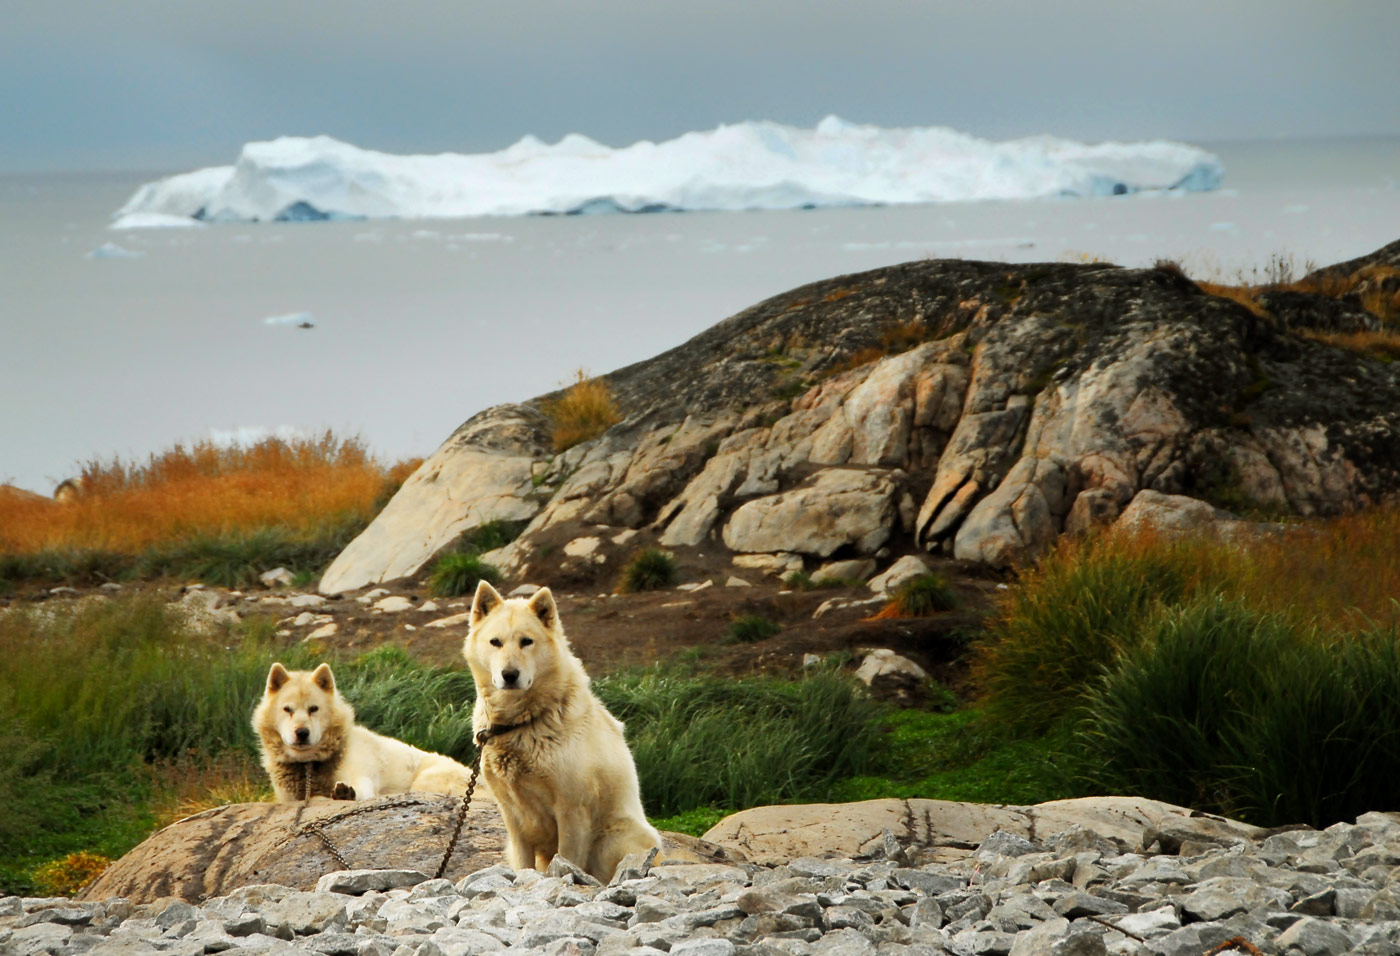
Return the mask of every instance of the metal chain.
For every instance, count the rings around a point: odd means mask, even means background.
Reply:
[[[425,801],[414,799],[406,799],[383,803],[368,803],[307,824],[296,830],[292,831],[294,836],[314,835],[319,838],[343,869],[354,869],[325,831],[327,826],[355,815],[376,811],[426,805]]]
[[[477,749],[468,784],[459,806],[451,836],[447,848],[433,878],[442,878],[455,849],[466,818],[481,767],[485,744],[493,736],[490,729],[483,729],[474,736]]]
[[[313,835],[319,838],[343,870],[353,868],[324,829],[328,826],[352,816],[373,811],[425,805],[424,801],[410,799],[383,803],[365,804],[310,823],[292,832],[294,836]],[[452,832],[447,848],[433,878],[441,878],[445,872],[459,840],[479,776],[485,744],[498,733],[514,727],[497,730],[493,727],[479,731],[474,738],[477,749],[468,783],[458,808]],[[305,764],[303,781],[304,799],[309,801],[311,794],[311,762]]]

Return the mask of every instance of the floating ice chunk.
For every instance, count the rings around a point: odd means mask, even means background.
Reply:
[[[109,228],[116,230],[163,228],[203,228],[204,223],[184,215],[155,212],[132,212],[119,214]]]
[[[251,446],[269,438],[277,438],[287,442],[306,437],[306,432],[292,425],[284,424],[275,426],[236,426],[231,429],[210,429],[209,440],[214,444],[221,447],[240,446]]]
[[[86,259],[130,259],[143,257],[146,252],[128,249],[112,242],[108,242],[86,253]]]
[[[995,143],[942,127],[887,129],[828,117],[811,130],[769,122],[743,122],[658,143],[643,141],[616,150],[574,133],[551,146],[530,135],[500,152],[474,155],[398,156],[363,149],[326,137],[288,137],[245,144],[235,165],[203,169],[143,185],[117,214],[121,228],[183,217],[189,221],[274,221],[763,209],[1120,194],[1154,190],[1192,191],[1218,189],[1224,173],[1219,159],[1198,147],[1166,141],[1087,144],[1046,135]]]
[[[288,326],[307,329],[315,327],[311,312],[296,312],[271,316],[264,318],[263,323],[270,326]]]

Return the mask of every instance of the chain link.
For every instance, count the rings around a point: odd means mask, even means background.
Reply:
[[[292,831],[294,836],[314,835],[318,837],[343,869],[354,869],[324,829],[330,825],[356,815],[383,810],[387,810],[429,805],[425,801],[414,799],[406,799],[382,803],[366,803],[358,807],[346,810],[320,820],[314,821]]]
[[[315,835],[321,841],[342,869],[348,870],[353,868],[326,831],[327,826],[356,815],[375,811],[427,805],[423,800],[407,799],[383,803],[368,803],[307,824],[292,831],[293,836]],[[484,729],[475,735],[477,750],[468,783],[459,805],[449,843],[433,878],[441,878],[445,872],[459,840],[479,776],[485,743],[495,736],[491,729]],[[303,787],[306,801],[311,797],[311,764],[307,762],[305,766]]]
[[[458,842],[469,808],[481,767],[485,744],[492,736],[490,729],[483,729],[474,736],[477,749],[468,784],[460,803],[452,833],[447,848],[433,878],[442,878]]]

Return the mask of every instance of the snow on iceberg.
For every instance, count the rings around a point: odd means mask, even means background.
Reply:
[[[498,153],[397,156],[358,148],[328,137],[288,137],[245,145],[235,165],[203,169],[143,185],[117,214],[116,228],[139,226],[153,215],[199,221],[293,221],[705,210],[739,210],[1120,194],[1154,189],[1207,190],[1219,187],[1224,169],[1216,156],[1190,145],[1165,141],[1087,144],[1045,135],[996,143],[940,127],[886,129],[828,117],[811,130],[769,122],[743,122],[658,143],[643,141],[616,150],[574,133],[551,146],[530,135]]]

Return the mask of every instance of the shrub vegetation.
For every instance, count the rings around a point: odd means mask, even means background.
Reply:
[[[553,444],[556,452],[562,452],[573,446],[600,436],[610,427],[620,421],[622,417],[614,401],[610,388],[604,379],[590,377],[582,368],[575,373],[575,379],[560,398],[546,404],[543,410],[553,423]]]
[[[648,590],[654,590],[673,585],[677,578],[677,571],[674,559],[668,552],[657,548],[648,548],[640,552],[624,569],[617,589],[618,593],[631,593]]]
[[[428,588],[434,595],[451,597],[463,595],[474,591],[480,581],[485,580],[495,585],[500,582],[500,574],[497,568],[471,552],[456,552],[444,555],[436,560],[429,575]]]
[[[955,609],[962,603],[956,591],[943,575],[935,573],[926,573],[906,581],[897,588],[888,605],[876,617],[921,617]]]
[[[62,859],[81,850],[115,859],[157,827],[213,805],[269,796],[249,721],[273,659],[303,670],[318,662],[303,645],[282,646],[269,621],[250,621],[232,633],[193,629],[180,611],[154,597],[134,595],[0,613],[0,806],[0,893],[31,893],[77,878],[79,861]],[[627,724],[649,813],[685,816],[676,823],[703,830],[719,812],[763,802],[825,798],[834,780],[870,769],[880,757],[878,722],[885,709],[848,678],[827,670],[796,682],[760,678],[724,681],[655,670],[595,679],[593,688]],[[364,725],[424,748],[472,761],[471,716],[475,690],[468,670],[426,666],[401,649],[386,646],[358,656],[333,659],[338,684]]]
[[[781,624],[761,615],[741,615],[732,621],[726,633],[726,643],[753,643],[768,639],[781,631]]]
[[[1400,786],[1400,641],[1391,627],[1334,636],[1276,614],[1263,613],[1219,597],[1202,599],[1161,615],[1144,642],[1126,652],[1090,690],[1079,734],[1094,784],[1109,791],[1143,792],[1170,802],[1221,812],[1267,826],[1304,822],[1319,828],[1395,802]]]
[[[1212,538],[1170,541],[1139,535],[1064,542],[1008,592],[1000,614],[977,653],[975,671],[988,716],[1022,740],[1060,740],[1046,759],[1078,768],[1076,788],[1084,792],[1132,793],[1231,815],[1265,826],[1302,822],[1321,827],[1400,800],[1400,745],[1393,730],[1400,715],[1400,616],[1392,594],[1399,593],[1394,540],[1400,520],[1395,510],[1376,510],[1229,544]]]
[[[374,460],[358,438],[342,439],[328,432],[318,437],[301,439],[269,438],[248,446],[228,446],[205,442],[177,446],[138,464],[119,460],[87,462],[75,483],[81,492],[65,501],[25,496],[0,496],[0,591],[28,579],[80,584],[136,577],[169,576],[235,587],[250,585],[259,573],[280,565],[307,575],[320,569],[363,528],[417,463],[410,461],[386,469]]]

